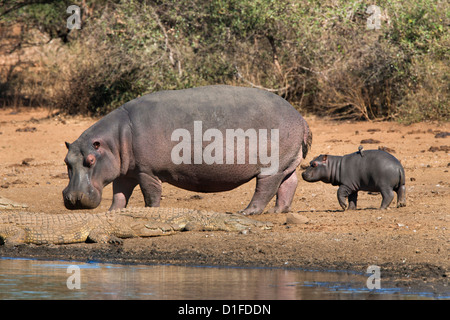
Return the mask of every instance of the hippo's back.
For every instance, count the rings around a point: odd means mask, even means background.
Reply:
[[[275,94],[260,89],[222,85],[215,85],[179,90],[161,91],[146,95],[126,103],[123,107],[129,110],[132,115],[137,120],[148,115],[152,119],[144,119],[153,123],[163,121],[165,125],[172,123],[176,125],[183,123],[191,123],[195,121],[202,121],[204,125],[220,129],[222,125],[228,128],[267,128],[268,125],[275,128],[302,121],[302,117],[287,101]]]
[[[381,150],[366,150],[361,154],[357,152],[343,157],[341,167],[341,176],[347,180],[346,184],[355,185],[360,184],[361,190],[372,191],[378,191],[378,186],[385,185],[397,186],[405,183],[405,177],[404,170],[399,160],[389,153]]]
[[[166,145],[160,141],[171,141],[172,133],[178,129],[185,129],[191,133],[193,138],[195,133],[195,122],[202,130],[201,135],[208,129],[218,129],[225,138],[227,130],[236,130],[241,129],[245,131],[249,129],[259,132],[263,129],[267,130],[269,135],[271,129],[279,130],[279,142],[280,152],[292,154],[297,154],[309,130],[307,123],[296,109],[285,100],[277,95],[260,89],[219,85],[187,89],[156,92],[131,101],[120,107],[127,110],[130,116],[132,125],[138,136],[163,153]]]

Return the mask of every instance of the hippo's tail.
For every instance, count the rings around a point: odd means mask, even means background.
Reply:
[[[400,186],[405,185],[406,180],[405,175],[405,173],[403,168],[401,165],[399,172],[399,180]]]
[[[305,128],[304,133],[304,135],[302,143],[302,155],[303,159],[305,159],[311,147],[312,141],[312,133],[306,121],[304,121]]]

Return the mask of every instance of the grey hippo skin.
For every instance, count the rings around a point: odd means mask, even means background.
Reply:
[[[302,174],[303,179],[309,182],[315,182],[320,181],[334,185],[339,187],[337,195],[340,206],[345,210],[347,206],[347,196],[349,201],[348,210],[356,209],[357,203],[357,195],[359,190],[377,192],[381,192],[382,198],[381,209],[386,209],[390,204],[394,197],[394,190],[397,194],[397,207],[401,207],[406,206],[405,183],[405,175],[403,167],[395,157],[385,151],[379,150],[372,150],[362,151],[360,147],[360,151],[347,155],[343,156],[321,155],[310,162],[310,165]]]
[[[139,184],[144,197],[145,205],[151,207],[159,207],[163,182],[188,190],[199,192],[217,192],[231,190],[256,177],[256,189],[249,205],[241,213],[246,214],[260,214],[273,197],[278,196],[273,212],[288,212],[297,186],[296,169],[309,150],[312,140],[312,135],[305,120],[287,101],[274,94],[258,89],[218,85],[171,91],[162,91],[140,97],[125,104],[107,115],[89,128],[72,144],[66,143],[68,151],[65,161],[67,165],[70,182],[63,192],[63,199],[67,209],[87,209],[97,207],[101,201],[103,187],[113,182],[113,199],[110,210],[125,208],[135,186]],[[210,164],[196,162],[175,164],[170,153],[182,140],[172,141],[173,131],[182,128],[194,135],[194,121],[201,121],[203,133],[210,128],[224,136],[223,151],[224,159],[226,154],[225,139],[227,129],[258,130],[265,129],[267,139],[271,140],[271,129],[279,130],[279,153],[277,170],[273,174],[261,173],[262,169],[269,167],[267,161],[248,162],[249,143],[245,143],[246,160],[243,164],[236,161]],[[206,142],[203,136],[202,151],[210,144],[213,138]],[[273,146],[269,144],[266,156],[270,155]],[[191,152],[194,160],[195,145]],[[194,137],[191,144],[195,144]]]

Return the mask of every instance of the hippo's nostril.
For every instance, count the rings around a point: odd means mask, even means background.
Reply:
[[[68,201],[73,205],[75,205],[77,201],[77,198],[71,194],[68,196]]]
[[[65,202],[73,206],[77,205],[77,203],[80,203],[83,197],[83,194],[70,192],[68,193],[66,193],[64,197]]]

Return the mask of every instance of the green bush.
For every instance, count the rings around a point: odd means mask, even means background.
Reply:
[[[53,105],[69,113],[105,114],[129,100],[144,94],[165,89],[177,89],[217,83],[260,87],[275,92],[288,100],[302,111],[339,118],[366,119],[397,119],[410,122],[434,119],[448,121],[449,117],[449,6],[447,1],[413,0],[406,5],[403,1],[379,1],[381,30],[370,30],[365,26],[371,14],[367,12],[367,5],[357,0],[346,1],[266,0],[121,0],[88,0],[83,2],[83,29],[66,35],[58,53],[44,62],[46,67],[41,74],[46,78],[47,92]],[[67,30],[61,27],[68,15],[64,11],[67,1],[51,1],[47,4],[34,4],[6,14],[9,23],[16,18],[32,27],[37,26],[52,37],[62,37]]]

